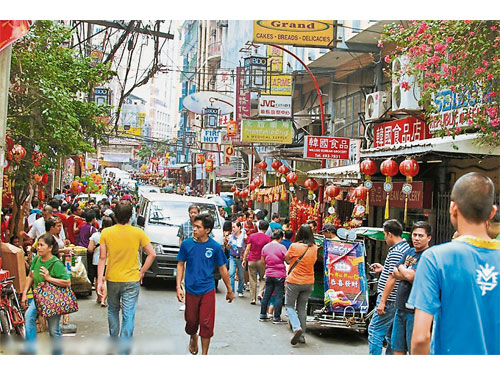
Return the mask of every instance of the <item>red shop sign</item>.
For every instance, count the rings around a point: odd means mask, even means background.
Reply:
[[[374,141],[373,148],[399,144],[404,144],[420,140],[432,138],[428,125],[421,120],[415,117],[410,117],[399,120],[374,125]]]
[[[424,201],[424,193],[423,189],[424,183],[421,181],[413,181],[412,186],[412,191],[408,197],[408,209],[422,209]],[[386,203],[386,193],[383,188],[384,182],[374,182],[373,186],[370,190],[370,206],[378,206],[383,207]],[[402,191],[403,182],[393,182],[393,189],[389,194],[389,203],[390,207],[395,207],[404,208],[405,200],[405,196]]]
[[[17,40],[26,35],[31,24],[31,21],[25,20],[0,20],[0,51],[2,50]]]
[[[350,138],[344,138],[320,136],[306,136],[304,142],[304,158],[334,159],[339,160],[349,160],[350,142]]]

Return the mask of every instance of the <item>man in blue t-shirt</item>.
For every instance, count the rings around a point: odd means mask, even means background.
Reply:
[[[188,238],[183,241],[179,249],[176,281],[177,297],[180,302],[186,304],[185,315],[186,324],[185,331],[190,337],[189,351],[193,354],[198,354],[198,328],[202,344],[202,354],[208,354],[210,340],[213,335],[215,316],[215,285],[213,273],[216,265],[227,288],[226,300],[231,303],[234,298],[234,294],[230,284],[228,272],[225,265],[227,260],[221,246],[214,239],[209,237],[214,225],[214,218],[206,214],[200,214],[193,219],[193,238]],[[185,272],[185,281],[186,294],[182,288],[181,283]]]
[[[495,193],[492,179],[472,171],[458,179],[451,192],[450,215],[451,224],[458,230],[459,237],[451,242],[435,246],[424,253],[419,262],[408,304],[415,307],[414,325],[411,350],[413,354],[459,355],[500,354],[500,288],[498,284],[500,269],[500,241],[488,238],[487,223],[495,214],[497,207],[493,205]],[[434,322],[433,333],[431,340],[431,329]]]

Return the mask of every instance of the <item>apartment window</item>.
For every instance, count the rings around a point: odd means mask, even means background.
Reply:
[[[361,21],[359,20],[353,20],[352,27],[352,31],[353,33],[357,33],[361,32]]]

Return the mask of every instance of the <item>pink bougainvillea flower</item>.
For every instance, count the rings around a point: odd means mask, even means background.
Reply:
[[[425,31],[429,26],[425,23],[427,22],[423,21],[420,26],[417,32],[417,35],[419,35],[425,32]]]
[[[446,42],[447,44],[451,43],[454,39],[455,38],[451,36],[446,38]]]
[[[491,29],[493,31],[497,30],[497,27],[496,26],[492,26]]]
[[[390,63],[391,59],[389,55],[386,55],[384,59],[384,60],[386,63]]]
[[[408,82],[404,81],[405,82],[401,82],[401,88],[405,90],[406,91],[408,91],[410,88],[410,86]]]
[[[438,43],[434,46],[434,50],[439,53],[442,53],[447,47],[447,45]]]
[[[487,113],[489,117],[496,117],[498,112],[498,109],[495,107],[487,107],[486,109],[486,113]]]
[[[475,74],[480,74],[484,72],[486,70],[482,67],[479,67],[474,70]]]
[[[484,67],[488,67],[489,65],[489,63],[485,60],[483,60],[482,63]]]
[[[495,119],[490,122],[492,127],[497,127],[499,124],[499,120],[497,119],[499,118]]]
[[[377,47],[380,47],[378,48],[383,47],[383,42],[381,41],[379,41],[377,45]]]
[[[465,24],[469,24],[473,21],[469,20],[465,20],[464,22]]]
[[[491,73],[487,75],[487,79],[490,80],[488,79],[493,79],[494,78],[493,73],[492,75]]]

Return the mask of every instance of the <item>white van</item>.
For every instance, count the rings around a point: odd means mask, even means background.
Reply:
[[[145,275],[145,278],[176,278],[177,259],[176,259],[179,249],[179,237],[177,236],[179,228],[182,224],[190,220],[188,211],[189,205],[196,204],[200,209],[200,213],[209,213],[214,219],[213,237],[221,246],[223,242],[223,226],[224,220],[220,215],[214,202],[207,199],[174,194],[158,193],[145,193],[140,197],[137,215],[137,226],[143,229],[150,240],[156,253],[156,258],[153,264]],[[215,277],[217,282],[220,276],[216,274]],[[143,262],[146,256],[144,252],[142,258]]]

